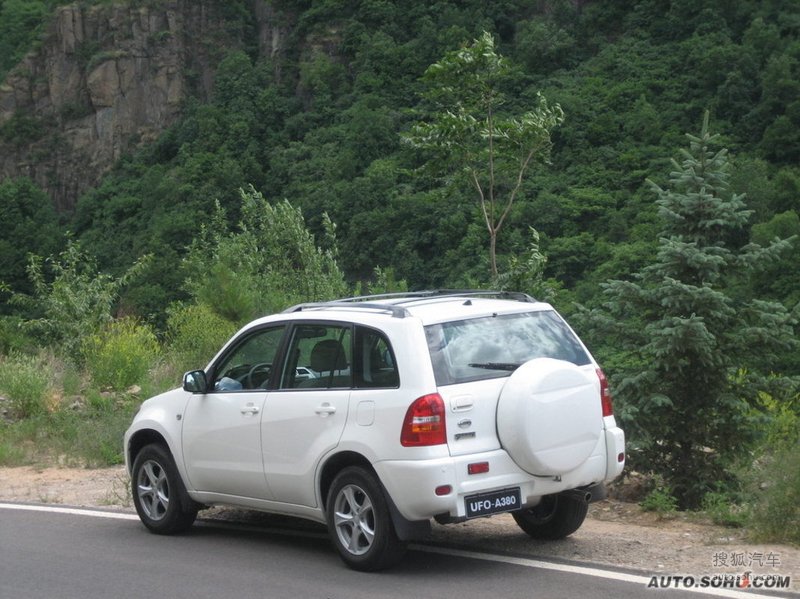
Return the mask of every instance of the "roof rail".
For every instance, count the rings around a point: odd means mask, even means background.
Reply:
[[[386,312],[397,318],[404,318],[410,314],[402,305],[427,299],[457,297],[490,297],[532,303],[537,301],[532,297],[524,293],[504,291],[467,289],[437,289],[413,292],[402,292],[357,296],[324,302],[315,302],[299,304],[286,309],[282,313],[290,313],[318,309],[329,308],[368,309]],[[391,303],[383,303],[374,300],[401,300]]]
[[[370,302],[352,302],[345,300],[334,300],[336,301],[324,302],[304,303],[293,306],[284,310],[283,313],[290,313],[316,309],[328,308],[369,309],[391,313],[392,316],[398,318],[404,318],[410,314],[405,308],[395,305]]]
[[[534,298],[527,294],[519,292],[473,289],[444,289],[427,290],[412,292],[401,292],[380,294],[363,296],[358,296],[336,300],[338,302],[359,303],[365,301],[388,299],[397,299],[411,301],[440,297],[491,297],[526,302],[537,302]]]

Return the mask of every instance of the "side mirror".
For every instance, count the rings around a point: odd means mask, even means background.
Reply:
[[[183,377],[183,390],[195,394],[207,392],[207,379],[204,371],[200,370],[196,370],[185,373]]]

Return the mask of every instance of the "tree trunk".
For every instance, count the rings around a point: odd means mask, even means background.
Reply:
[[[496,255],[496,249],[497,231],[490,231],[490,249],[489,247],[492,282],[496,281],[498,275]]]

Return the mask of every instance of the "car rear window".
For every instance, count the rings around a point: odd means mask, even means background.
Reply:
[[[491,316],[425,326],[427,341],[438,386],[508,376],[519,366],[531,359],[543,357],[565,360],[580,366],[591,363],[589,356],[573,333],[559,315],[552,310]]]

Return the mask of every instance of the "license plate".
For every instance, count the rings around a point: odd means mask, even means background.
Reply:
[[[474,518],[499,513],[517,510],[522,508],[520,488],[512,488],[469,496],[465,498],[466,510],[466,518]]]

